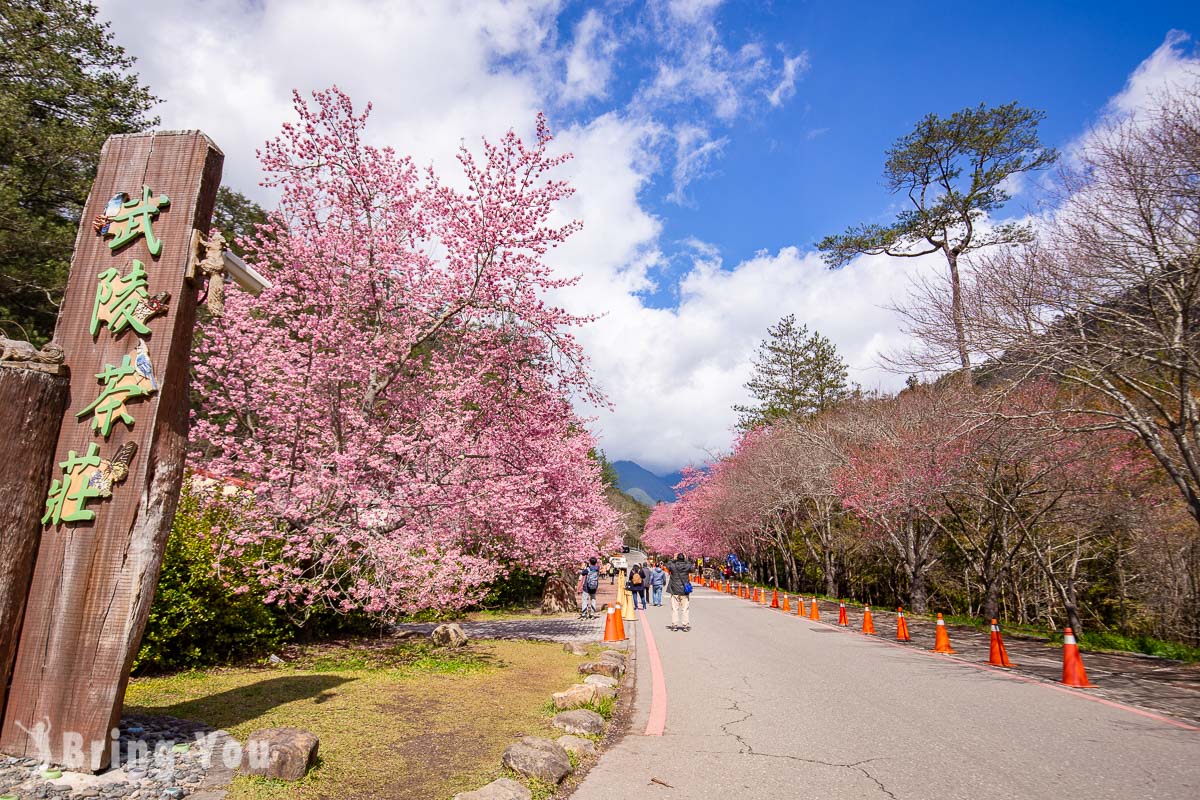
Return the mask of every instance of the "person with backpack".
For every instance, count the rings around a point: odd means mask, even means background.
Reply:
[[[646,606],[646,591],[648,587],[647,574],[640,564],[635,564],[630,571],[628,581],[628,587],[632,593],[634,609],[636,610],[640,609],[645,610]]]
[[[649,575],[651,590],[651,604],[657,607],[661,607],[663,590],[667,580],[667,574],[660,563],[655,563],[652,568]]]
[[[596,557],[591,557],[584,566],[581,573],[582,579],[581,608],[580,619],[593,619],[597,612],[596,597],[600,581],[600,571]]]
[[[677,631],[690,631],[689,611],[691,587],[689,575],[693,564],[685,558],[683,553],[679,551],[667,565],[668,580],[667,591],[671,597],[672,611],[672,623],[668,628]]]

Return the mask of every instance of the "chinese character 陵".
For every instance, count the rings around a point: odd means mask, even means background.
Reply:
[[[95,300],[89,329],[93,337],[98,331],[101,323],[107,324],[113,334],[119,334],[126,326],[131,327],[139,334],[146,335],[150,332],[145,323],[148,319],[165,311],[170,299],[170,293],[162,292],[150,297],[147,288],[146,273],[142,262],[134,259],[128,276],[121,276],[116,268],[111,267],[99,274]]]

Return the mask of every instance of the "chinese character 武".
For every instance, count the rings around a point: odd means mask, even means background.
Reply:
[[[108,246],[112,251],[132,241],[140,235],[144,235],[150,253],[156,256],[161,253],[162,242],[153,234],[152,221],[159,213],[162,207],[169,205],[170,201],[167,195],[152,196],[151,188],[144,185],[141,199],[128,200],[126,194],[122,192],[111,198],[103,214],[99,215],[92,225],[98,235],[113,237]]]

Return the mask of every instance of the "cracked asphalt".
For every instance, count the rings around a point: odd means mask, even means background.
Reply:
[[[697,589],[692,605],[692,631],[669,632],[670,607],[650,608],[647,617],[662,658],[668,700],[665,734],[643,736],[650,705],[650,676],[643,643],[638,642],[637,710],[627,737],[605,753],[572,795],[575,800],[781,798],[972,798],[1188,798],[1200,798],[1200,733],[1055,689],[1053,685],[1017,680],[913,648],[896,647],[799,619],[704,589]],[[640,626],[627,624],[626,630],[640,636]]]

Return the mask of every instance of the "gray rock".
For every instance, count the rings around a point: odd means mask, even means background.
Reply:
[[[583,682],[590,685],[610,687],[615,687],[619,684],[616,679],[600,674],[591,674],[586,677]]]
[[[578,656],[583,656],[587,655],[587,647],[583,644],[576,642],[568,642],[563,644],[563,650]]]
[[[557,743],[549,739],[528,736],[509,746],[504,752],[502,758],[503,765],[522,775],[535,777],[557,785],[571,771],[570,761],[566,751]]]
[[[318,737],[310,732],[295,728],[284,727],[258,730],[250,735],[243,758],[242,773],[293,781],[301,779],[316,758],[319,746]],[[266,766],[256,766],[251,763],[251,754],[261,752],[262,746],[267,748]]]
[[[597,698],[597,691],[600,687],[585,683],[574,685],[566,690],[552,694],[552,699],[556,708],[561,710],[574,708],[591,703]]]
[[[454,795],[453,800],[531,800],[532,794],[530,790],[519,782],[506,778],[500,778],[485,786],[473,791],[465,792]]]
[[[557,714],[553,719],[553,725],[571,734],[596,735],[603,732],[604,720],[598,713],[585,709],[575,709]]]
[[[431,640],[436,644],[440,646],[459,647],[467,644],[468,638],[460,625],[453,623],[448,623],[437,626],[430,635]]]
[[[596,748],[594,742],[589,739],[569,734],[558,737],[557,742],[569,753],[573,753],[578,757],[590,756],[596,754]]]
[[[580,664],[578,668],[579,673],[584,675],[597,674],[603,675],[615,679],[619,679],[624,670],[623,666],[610,660],[600,660],[587,662]]]
[[[625,654],[615,651],[607,650],[600,653],[598,659],[602,661],[608,661],[619,664],[623,669],[628,667],[628,658]]]

